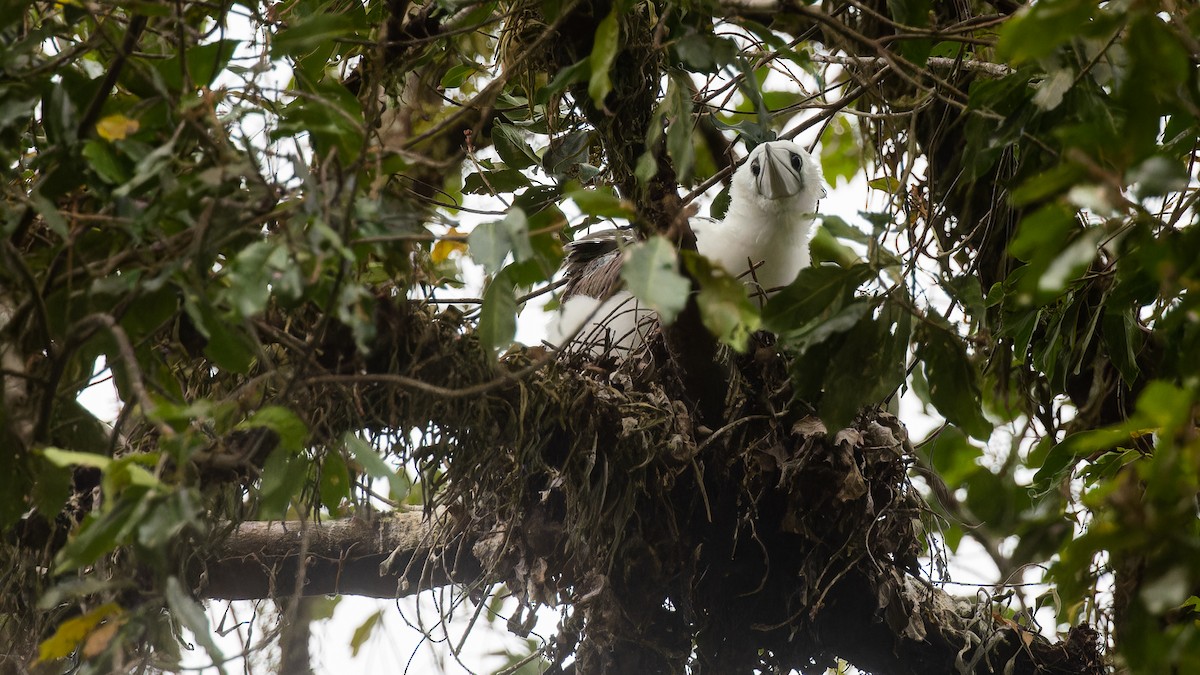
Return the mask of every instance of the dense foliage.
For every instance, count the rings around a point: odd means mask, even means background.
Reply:
[[[689,520],[717,508],[767,510],[775,489],[780,510],[878,508],[844,513],[845,523],[880,524],[861,549],[811,550],[852,567],[885,556],[900,577],[917,575],[916,552],[937,566],[968,537],[982,545],[1006,582],[1045,577],[1045,594],[997,593],[984,619],[1022,628],[1052,607],[1058,630],[1093,625],[1112,668],[1134,672],[1200,671],[1200,305],[1200,172],[1200,9],[1180,1],[826,0],[822,2],[615,0],[317,1],[207,3],[0,2],[0,147],[4,176],[0,261],[0,651],[3,668],[172,669],[182,625],[215,653],[194,565],[241,521],[364,517],[384,503],[453,507],[477,536],[526,526],[520,560],[563,563],[523,582],[527,605],[582,602],[590,613],[563,628],[584,667],[621,672],[590,651],[605,617],[587,604],[600,573],[583,562],[629,556],[626,526],[651,502],[682,519],[637,534],[713,536]],[[830,185],[864,177],[877,206],[854,222],[827,216],[813,244],[815,265],[766,303],[697,255],[687,219],[698,203],[719,215],[727,199],[721,189],[743,147],[780,133],[815,140]],[[524,304],[553,294],[563,244],[594,225],[636,228],[624,276],[632,290],[672,319],[650,367],[556,359],[553,349],[512,344]],[[763,643],[711,651],[713,626],[691,617],[672,625],[673,667],[813,667],[855,656],[813,627],[798,647],[763,628]],[[902,430],[871,412],[906,391],[946,422],[928,438],[901,443]],[[772,481],[796,468],[789,448],[833,448],[833,495],[814,501],[815,483]],[[112,425],[77,402],[101,363],[122,404]],[[620,427],[607,459],[627,480],[598,477],[576,451]],[[834,536],[810,516],[781,516],[785,538],[763,531],[763,550],[795,535]],[[686,552],[647,541],[641,550],[658,570],[687,575]],[[449,298],[482,269],[482,297],[450,305]],[[562,495],[562,508],[530,517],[538,490]],[[566,542],[567,556],[536,553],[531,533]],[[917,621],[892,614],[881,625],[919,640]],[[878,575],[880,616],[899,587]],[[834,584],[814,581],[813,616]],[[681,485],[694,487],[689,511],[676,510]],[[859,433],[813,441],[818,428]],[[619,573],[603,589],[621,603]]]

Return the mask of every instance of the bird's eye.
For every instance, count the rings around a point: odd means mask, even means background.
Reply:
[[[797,170],[800,170],[802,163],[800,156],[796,153],[791,153],[790,158],[790,162],[792,167]]]
[[[760,165],[757,159],[752,162],[750,169],[753,176],[757,177],[760,172]]]

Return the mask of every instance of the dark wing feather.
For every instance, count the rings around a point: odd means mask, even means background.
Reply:
[[[575,295],[582,295],[604,300],[616,293],[620,287],[620,273],[623,261],[622,248],[636,240],[633,234],[627,230],[613,229],[590,234],[565,245],[566,257],[563,263],[564,276],[567,281],[561,298],[565,300]]]

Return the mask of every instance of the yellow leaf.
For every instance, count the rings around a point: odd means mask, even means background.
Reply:
[[[61,623],[53,635],[40,643],[37,663],[60,659],[69,655],[85,640],[95,627],[108,617],[120,614],[122,610],[117,603],[107,603],[83,615],[69,619]]]
[[[463,254],[467,249],[467,245],[464,241],[456,239],[441,239],[436,242],[431,251],[431,258],[434,263],[441,263],[448,259],[451,253],[457,251]],[[451,228],[451,230],[447,233],[446,237],[460,237],[461,235],[455,228]]]
[[[96,131],[103,138],[110,141],[126,139],[128,135],[136,132],[140,126],[138,121],[119,114],[115,114],[104,117],[96,123]]]

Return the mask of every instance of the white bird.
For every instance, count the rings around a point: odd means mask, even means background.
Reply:
[[[773,141],[759,144],[734,174],[730,187],[730,204],[722,221],[694,218],[690,223],[696,235],[699,252],[735,276],[743,278],[751,289],[768,295],[793,281],[801,269],[810,265],[809,242],[818,200],[826,194],[820,165],[802,146],[790,141]],[[562,346],[573,338],[596,356],[610,349],[626,352],[638,348],[657,325],[657,317],[620,286],[621,249],[634,239],[626,230],[609,230],[589,235],[567,245],[568,256],[564,264],[566,282],[560,314],[550,327],[550,343]]]

